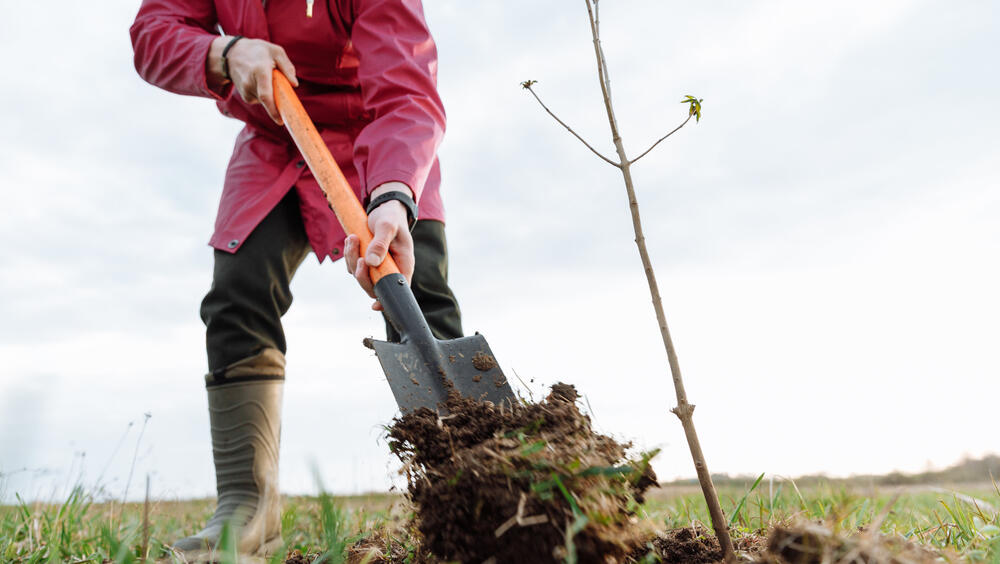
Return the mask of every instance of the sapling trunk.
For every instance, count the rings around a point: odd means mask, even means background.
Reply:
[[[542,103],[532,88],[534,81],[526,81],[521,85],[531,92],[547,112],[600,158],[618,168],[622,174],[628,198],[636,243],[646,277],[675,389],[677,406],[671,410],[680,419],[709,512],[713,527],[727,562],[736,562],[735,552],[724,515],[693,423],[694,405],[688,402],[675,349],[669,331],[654,271],[647,248],[631,172],[631,165],[644,156],[654,147],[685,125],[693,115],[700,117],[700,101],[688,96],[691,105],[688,117],[682,124],[656,142],[651,147],[630,161],[626,153],[618,127],[611,96],[608,68],[600,41],[598,4],[599,0],[585,0],[589,17],[600,84],[613,140],[618,157],[618,163],[608,158],[592,147]]]

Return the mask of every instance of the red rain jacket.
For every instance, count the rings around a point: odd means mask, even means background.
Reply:
[[[421,219],[445,220],[439,191],[440,175],[436,152],[445,130],[445,113],[436,89],[437,53],[425,21],[420,0],[315,0],[313,18],[306,17],[306,0],[144,0],[130,30],[137,72],[148,82],[174,93],[214,98],[221,112],[247,124],[238,135],[226,175],[211,246],[235,253],[257,225],[294,185],[298,191],[306,234],[319,260],[340,258],[345,235],[286,130],[273,122],[260,105],[247,105],[230,85],[217,92],[207,86],[205,63],[211,41],[220,33],[267,40],[283,47],[296,68],[300,86],[296,92],[358,196],[362,199],[379,185],[393,180],[407,184],[416,195]]]

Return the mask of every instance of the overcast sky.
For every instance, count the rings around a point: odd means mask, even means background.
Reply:
[[[995,70],[1000,44],[1000,16],[996,1],[683,2],[609,0],[602,5],[602,29],[621,131],[632,156],[684,119],[687,93],[704,99],[704,114],[638,163],[634,173],[649,246],[708,463],[712,472],[785,475],[918,471],[999,450],[995,401],[1000,394],[1000,221],[1000,78]],[[135,456],[132,498],[149,473],[155,496],[168,499],[215,493],[202,374],[206,367],[198,305],[210,285],[211,251],[208,245],[225,167],[240,123],[223,118],[209,100],[170,95],[141,81],[133,70],[127,31],[139,2],[118,0],[99,3],[8,3],[0,23],[0,48],[8,54],[0,98],[0,420],[0,499],[59,496],[73,479],[122,495]],[[654,465],[663,480],[695,475],[679,423],[669,411],[675,400],[618,172],[595,157],[546,115],[518,82],[532,78],[545,102],[604,153],[612,154],[583,2],[424,0],[440,54],[440,87],[450,120],[442,157],[453,285],[462,302],[467,332],[482,331],[517,389],[538,396],[554,381],[574,382],[587,399],[598,429],[662,452]],[[280,484],[286,493],[314,493],[313,465],[338,493],[382,489],[400,482],[381,434],[396,408],[376,359],[360,341],[383,326],[339,263],[320,266],[310,257],[294,281],[295,304],[285,320],[289,344]]]

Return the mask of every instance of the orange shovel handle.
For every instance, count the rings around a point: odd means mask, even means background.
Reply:
[[[360,240],[360,256],[364,257],[373,236],[368,227],[367,214],[305,110],[287,79],[279,70],[275,69],[273,73],[273,90],[278,111],[297,146],[325,195],[327,200],[346,233],[356,235]],[[370,267],[370,275],[373,283],[377,283],[383,276],[400,272],[391,255],[387,254],[384,261],[377,267]]]

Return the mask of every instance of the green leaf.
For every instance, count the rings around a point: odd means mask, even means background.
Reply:
[[[543,440],[539,440],[521,449],[521,456],[528,456],[532,454],[536,453],[540,451],[545,447],[547,443]]]
[[[565,486],[559,476],[554,474],[552,479],[571,507],[573,513],[577,518],[578,522],[583,515],[575,499]]]
[[[602,476],[614,476],[630,474],[637,471],[636,469],[628,466],[604,467],[595,466],[593,467],[589,467],[577,473],[577,476],[584,477],[601,475]]]
[[[685,104],[689,104],[689,116],[693,116],[696,117],[696,123],[700,122],[701,112],[701,104],[704,99],[699,99],[694,97],[688,94],[680,103]]]
[[[545,481],[531,484],[531,490],[535,493],[541,493],[550,491],[556,487],[556,483],[554,479],[550,479]]]

